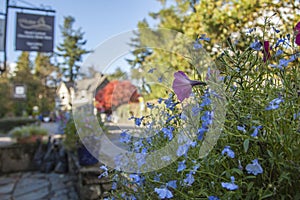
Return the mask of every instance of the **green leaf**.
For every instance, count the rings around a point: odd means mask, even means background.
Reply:
[[[232,171],[240,175],[243,175],[243,171],[237,168],[233,168]]]
[[[269,150],[267,150],[268,155],[272,158],[273,158],[273,153]]]
[[[273,194],[272,192],[268,191],[269,192],[260,198],[261,199],[265,199],[274,195]]]
[[[249,139],[246,139],[243,144],[244,149],[245,153],[247,153],[249,146]]]

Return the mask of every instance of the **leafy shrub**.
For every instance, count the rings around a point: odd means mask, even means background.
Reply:
[[[0,119],[0,132],[6,133],[7,132],[16,127],[24,126],[27,125],[37,123],[37,121],[36,119],[24,118],[14,117],[16,118],[4,118]]]
[[[10,131],[9,130],[9,135],[11,135],[11,136],[19,139],[28,137],[33,136],[43,136],[48,135],[48,131],[47,130],[35,125],[31,125],[29,126],[15,127],[15,128]]]
[[[78,146],[79,138],[73,118],[71,117],[68,121],[64,130],[65,138],[64,143],[67,149],[71,150],[75,150]]]

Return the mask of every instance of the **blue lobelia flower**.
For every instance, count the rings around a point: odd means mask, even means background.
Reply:
[[[117,184],[118,183],[114,182],[112,184],[112,190],[116,190],[117,188]]]
[[[220,200],[218,197],[214,196],[210,196],[209,195],[208,200]]]
[[[104,200],[115,200],[115,198],[113,197],[108,197],[106,198],[102,199]]]
[[[159,104],[161,104],[163,100],[164,99],[160,98],[157,100]]]
[[[137,174],[130,174],[129,177],[131,178],[134,183],[136,183],[140,182],[141,179],[139,175]]]
[[[240,132],[241,131],[245,133],[246,132],[244,124],[243,126],[237,126],[237,128]]]
[[[192,172],[191,172],[187,174],[186,173],[186,178],[184,179],[184,183],[185,183],[189,186],[191,186],[194,182],[195,180],[193,174],[192,176]]]
[[[186,162],[184,159],[183,161],[182,161],[178,163],[178,167],[177,172],[184,171],[182,170],[186,169],[185,161]]]
[[[172,97],[171,95],[169,98],[164,101],[165,104],[168,109],[173,110],[174,110],[175,106],[179,103],[173,102]]]
[[[126,144],[131,142],[131,134],[130,136],[127,132],[129,131],[126,130],[121,132],[119,141],[122,143],[126,143]]]
[[[148,70],[148,73],[153,73],[154,71],[155,69],[156,71],[156,68],[152,68]]]
[[[197,133],[198,137],[198,140],[202,141],[201,140],[203,139],[204,133],[208,131],[208,129],[203,127],[202,127],[198,129],[198,135]]]
[[[162,83],[163,79],[163,78],[162,74],[158,79],[158,82],[161,83]]]
[[[155,192],[158,194],[160,199],[165,199],[172,198],[173,196],[172,192],[166,188],[155,188]]]
[[[250,135],[253,137],[257,137],[259,130],[263,127],[261,126],[252,126],[252,127],[254,130],[252,134]]]
[[[176,189],[177,187],[177,183],[176,185],[177,181],[178,180],[172,180],[170,181],[166,184],[167,186],[168,187]]]
[[[244,32],[247,34],[250,34],[255,31],[256,31],[256,28],[250,28]]]
[[[182,112],[180,115],[180,119],[186,121],[188,119],[186,115]]]
[[[256,51],[260,51],[262,46],[262,43],[261,42],[256,40],[256,41],[250,44],[250,48],[251,48]]]
[[[179,156],[179,157],[183,155],[186,155],[190,146],[191,145],[185,144],[181,145],[180,145],[177,150],[177,156]]]
[[[137,200],[137,198],[133,195],[132,194],[129,198],[129,200]]]
[[[193,45],[194,47],[194,49],[198,50],[196,49],[201,49],[202,48],[202,44],[200,44],[198,40],[196,40]]]
[[[280,103],[284,102],[284,100],[280,97],[278,98],[273,99],[265,109],[266,110],[274,110],[279,108]]]
[[[154,104],[152,103],[147,102],[146,106],[147,104],[147,108],[152,109],[154,108]]]
[[[275,55],[275,57],[279,56],[283,54],[283,51],[281,49],[277,51]]]
[[[159,173],[161,174],[157,174],[154,176],[154,180],[158,182],[160,181],[160,176],[163,174]]]
[[[145,117],[140,117],[142,118],[134,118],[135,120],[135,124],[136,126],[140,126],[142,121],[144,118]]]
[[[293,114],[293,119],[295,120],[299,118],[300,118],[300,112],[296,113]]]
[[[275,32],[278,33],[281,31],[279,30],[274,27],[272,27]]]
[[[224,155],[226,153],[228,157],[232,158],[236,157],[235,156],[234,150],[233,152],[230,148],[230,146],[225,146],[223,150],[222,151],[222,155]]]
[[[238,189],[238,184],[237,186],[234,182],[235,180],[234,176],[231,176],[231,182],[223,182],[221,183],[222,187],[228,190],[234,190]]]
[[[201,104],[200,103],[200,107],[203,107],[211,105],[211,99],[209,98],[209,94],[210,93],[206,94],[202,97],[203,100]]]
[[[145,163],[146,165],[146,155],[148,154],[141,153],[137,153],[136,156],[136,161],[139,168],[141,168]]]
[[[166,121],[166,123],[168,123],[174,119],[176,119],[177,115],[171,115],[173,116],[169,116]]]
[[[143,140],[144,139],[140,139],[136,141],[135,141],[133,145],[134,147],[134,151],[136,152],[140,152],[143,147],[144,147]]]
[[[99,179],[103,177],[107,177],[108,175],[108,168],[106,166],[102,165],[101,167],[100,165],[100,169],[104,171],[104,172],[101,173],[98,177]]]
[[[164,133],[164,137],[168,137],[169,141],[172,140],[173,136],[173,132],[174,128],[171,126],[167,127],[169,128],[164,128],[166,127],[162,128],[162,132]]]
[[[264,173],[263,172],[263,170],[261,166],[258,162],[258,159],[254,159],[252,162],[252,164],[248,164],[246,167],[247,172],[250,174],[252,174],[256,176],[258,174]]]
[[[202,117],[201,116],[202,123],[202,127],[209,127],[209,125],[211,125],[213,121],[213,111],[205,111]]]
[[[201,34],[200,38],[198,39],[201,40],[209,42],[211,39],[208,37],[206,37],[206,34]]]

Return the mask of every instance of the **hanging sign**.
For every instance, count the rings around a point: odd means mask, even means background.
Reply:
[[[28,51],[47,52],[53,52],[54,30],[54,16],[43,15],[29,14],[21,13],[17,13],[16,22],[16,50]]]

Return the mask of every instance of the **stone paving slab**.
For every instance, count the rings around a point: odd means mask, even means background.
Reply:
[[[27,177],[22,179],[16,184],[16,187],[13,193],[14,196],[17,196],[28,193],[35,193],[35,192],[40,190],[40,189],[45,187],[49,187],[50,184],[48,180],[46,179],[39,179]]]
[[[11,182],[12,183],[9,183],[5,185],[0,185],[0,194],[8,194],[12,192],[15,184]]]
[[[41,199],[50,200],[75,200],[79,199],[77,193],[75,189],[75,185],[77,182],[76,176],[65,174],[58,174],[52,173],[48,174],[37,172],[27,172],[23,173],[15,173],[7,175],[0,176],[0,200],[43,200]]]
[[[48,195],[49,197],[49,191],[48,187],[42,187],[37,190],[25,193],[21,194],[23,195],[18,196],[12,195],[14,196],[14,200],[39,200],[47,197]]]
[[[12,195],[8,194],[4,195],[6,194],[2,195],[0,193],[0,199],[3,200],[11,200],[12,199]]]
[[[0,178],[0,186],[3,185],[4,185],[14,182],[15,179],[10,177],[4,177],[6,176]]]

